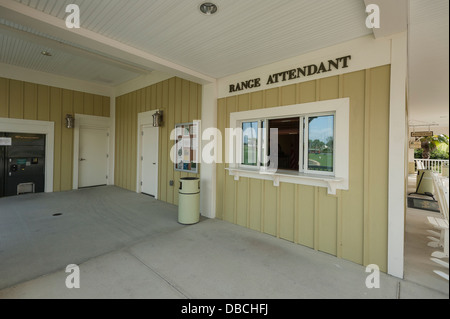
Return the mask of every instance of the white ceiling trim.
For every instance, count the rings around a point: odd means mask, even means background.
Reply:
[[[113,98],[138,90],[169,79],[173,77],[173,75],[155,71],[141,76],[137,78],[116,86],[112,87],[108,85],[102,85],[95,83],[67,77],[16,66],[10,64],[0,63],[0,77],[21,81],[44,85],[65,89],[106,96]]]
[[[211,83],[215,81],[215,79],[190,69],[129,46],[86,29],[68,29],[65,24],[65,21],[34,9],[30,7],[14,1],[0,0],[0,17],[32,28],[38,31],[64,40],[94,51],[99,52],[103,55],[127,63],[133,62],[136,66],[140,66],[148,70],[148,68],[176,75],[202,84]]]
[[[138,90],[169,79],[173,77],[173,75],[168,74],[156,71],[153,71],[151,74],[143,75],[135,79],[131,80],[119,85],[114,88],[114,93],[116,97]]]
[[[0,77],[44,85],[71,90],[84,92],[94,94],[105,96],[114,97],[114,88],[107,86],[85,81],[53,74],[20,67],[8,64],[0,63]]]

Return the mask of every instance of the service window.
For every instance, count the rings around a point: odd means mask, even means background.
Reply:
[[[300,116],[281,118],[268,118],[241,122],[242,133],[241,148],[242,152],[240,166],[244,168],[274,168],[278,171],[286,171],[316,174],[333,175],[335,164],[335,141],[335,114],[328,114],[310,115],[306,114]]]
[[[233,150],[229,154],[230,166],[226,168],[236,181],[241,177],[273,181],[275,188],[282,183],[290,183],[323,187],[327,187],[329,194],[335,195],[337,189],[348,190],[349,178],[349,152],[350,102],[349,98],[339,99],[284,106],[231,113],[230,118],[231,131],[233,135],[229,139],[228,150]]]

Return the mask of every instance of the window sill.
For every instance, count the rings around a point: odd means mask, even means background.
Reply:
[[[240,177],[252,178],[257,179],[273,181],[275,187],[279,187],[280,182],[321,187],[327,187],[329,195],[336,195],[336,190],[340,189],[344,190],[349,188],[346,187],[345,179],[333,176],[295,172],[283,171],[278,171],[274,173],[270,172],[265,172],[257,170],[253,170],[238,168],[226,168],[228,171],[230,176],[234,176],[234,181],[239,181]]]

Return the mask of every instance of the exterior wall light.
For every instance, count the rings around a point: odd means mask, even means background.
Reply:
[[[158,109],[153,115],[153,127],[158,127],[162,126],[163,118],[163,111],[159,111]]]
[[[68,114],[67,114],[65,118],[65,127],[69,129],[73,128],[74,126],[75,119],[74,119],[72,115]]]

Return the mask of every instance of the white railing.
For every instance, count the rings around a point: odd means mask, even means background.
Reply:
[[[415,159],[415,163],[416,171],[419,169],[425,169],[430,170],[434,172],[441,173],[442,171],[442,165],[445,164],[449,165],[449,160],[445,160],[425,159]]]

